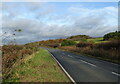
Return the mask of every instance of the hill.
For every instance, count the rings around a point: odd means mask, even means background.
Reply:
[[[74,35],[76,36],[71,36],[66,39],[76,41],[84,39],[88,39],[93,38],[87,35]]]

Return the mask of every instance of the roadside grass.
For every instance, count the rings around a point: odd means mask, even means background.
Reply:
[[[72,82],[69,79],[61,69],[56,62],[51,56],[48,51],[44,49],[40,49],[38,52],[33,55],[27,57],[13,69],[13,70],[10,77],[8,77],[10,78],[4,81],[5,82]]]

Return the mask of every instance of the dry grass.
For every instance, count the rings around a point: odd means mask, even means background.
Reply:
[[[76,46],[65,46],[59,47],[59,48],[69,51],[71,51],[83,54],[90,55],[94,57],[99,58],[105,60],[112,61],[110,62],[120,63],[120,56],[119,58],[120,50],[120,41],[116,40],[117,41],[114,41],[103,43],[96,44],[92,43],[94,44],[88,43],[79,43],[76,48]]]
[[[76,51],[77,47],[75,46],[62,46],[57,48],[63,49],[69,51]]]
[[[33,48],[33,46],[28,45],[30,46],[26,45],[4,45],[2,48],[2,69],[3,79],[4,79],[8,78],[10,74],[12,69],[13,69],[13,66],[17,60],[20,60],[24,58],[25,56],[30,55],[37,51],[38,49],[37,48]]]

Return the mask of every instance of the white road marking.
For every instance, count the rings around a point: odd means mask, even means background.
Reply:
[[[110,64],[117,65],[119,64],[112,63]]]
[[[120,76],[120,74],[113,72],[111,73],[118,76]]]
[[[54,55],[49,52],[53,58],[55,60],[65,73],[74,84],[77,84],[75,81],[70,75],[63,67],[60,63],[54,56],[52,56]]]
[[[90,63],[82,60],[81,61],[92,66],[96,67],[96,65]]]
[[[69,55],[67,56],[71,57],[73,56]]]
[[[63,53],[61,54],[66,54],[64,53]]]

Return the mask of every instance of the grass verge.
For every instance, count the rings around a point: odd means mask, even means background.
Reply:
[[[70,82],[69,78],[68,78],[58,65],[56,62],[51,56],[48,51],[44,49],[40,49],[38,52],[33,55],[29,56],[28,56],[22,60],[20,64],[19,62],[18,65],[13,69],[10,77],[6,80],[3,82]]]

